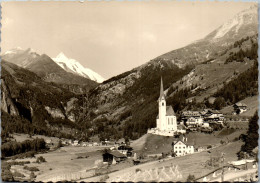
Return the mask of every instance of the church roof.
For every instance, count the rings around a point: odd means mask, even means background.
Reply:
[[[166,106],[166,116],[175,116],[175,113],[172,107],[173,106]],[[159,119],[159,113],[157,116],[157,119]]]
[[[167,106],[166,109],[166,116],[175,116],[175,113],[172,107],[173,106]]]

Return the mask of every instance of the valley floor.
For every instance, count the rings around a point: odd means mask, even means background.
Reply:
[[[242,141],[234,141],[235,138],[246,131],[241,130],[231,131],[225,129],[214,134],[192,133],[188,134],[189,139],[196,139],[196,143],[199,145],[206,145],[211,144],[213,148],[206,151],[200,152],[179,157],[173,157],[159,160],[158,158],[145,159],[143,163],[138,165],[133,165],[133,159],[129,158],[125,161],[119,163],[119,164],[108,166],[102,173],[97,173],[99,163],[102,162],[102,150],[110,146],[89,146],[85,147],[77,146],[67,146],[42,154],[37,154],[35,158],[16,159],[15,161],[30,161],[29,167],[35,167],[39,169],[39,171],[35,172],[36,177],[35,181],[39,181],[46,182],[50,181],[54,182],[67,180],[68,181],[82,181],[86,182],[113,181],[174,181],[186,181],[189,175],[194,175],[196,179],[207,174],[216,169],[216,167],[208,166],[207,161],[215,157],[220,157],[221,153],[225,152],[225,162],[237,160],[237,155],[243,143]],[[143,153],[145,152],[149,154],[155,153],[159,153],[163,150],[171,148],[172,138],[169,138],[147,134],[142,137],[132,142],[131,145],[137,153]],[[29,180],[30,175],[29,171],[25,171],[23,166],[16,165],[11,168],[12,173],[16,171],[23,173],[26,177],[23,180]],[[47,161],[39,164],[35,162],[40,155]],[[220,140],[225,140],[227,144],[221,144]]]
[[[189,174],[194,175],[196,179],[210,172],[216,168],[206,166],[206,161],[212,157],[219,156],[222,152],[226,153],[225,161],[232,161],[237,160],[236,154],[240,149],[243,142],[237,141],[212,149],[210,154],[206,151],[192,154],[180,157],[170,158],[162,160],[158,160],[138,165],[127,168],[108,174],[109,179],[105,180],[109,182],[112,181],[122,181],[126,180],[122,178],[126,177],[125,176],[136,172],[137,169],[140,169],[142,171],[150,171],[153,169],[159,169],[169,167],[178,167],[178,171],[182,174],[178,179],[176,176],[172,177],[172,181],[186,181]],[[95,177],[85,179],[79,181],[92,182],[98,182],[104,176],[99,176]]]

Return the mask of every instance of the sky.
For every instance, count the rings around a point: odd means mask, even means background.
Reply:
[[[31,48],[40,54],[44,53],[54,58],[62,51],[67,57],[75,59],[80,62],[83,66],[91,69],[107,79],[141,65],[150,60],[165,53],[184,46],[204,37],[230,19],[239,12],[251,6],[253,3],[245,2],[220,2],[200,1],[196,2],[182,1],[161,1],[157,0],[151,1],[145,1],[111,1],[57,2],[2,2],[2,16],[1,45],[2,53],[13,48],[20,47],[24,49]]]

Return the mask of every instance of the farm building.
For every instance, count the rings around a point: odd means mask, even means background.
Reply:
[[[114,164],[119,163],[119,162],[124,160],[127,159],[126,155],[123,154],[118,151],[107,151],[109,152],[105,152],[103,155],[103,162],[107,162],[109,164]]]
[[[132,156],[132,152],[133,148],[129,146],[123,145],[122,145],[117,148],[119,152],[127,156],[128,157]]]
[[[243,103],[239,103],[241,102],[237,103],[233,105],[235,113],[239,114],[244,112],[247,111],[247,105]]]

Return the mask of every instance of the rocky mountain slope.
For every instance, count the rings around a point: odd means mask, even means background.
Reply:
[[[224,86],[224,84],[232,80],[245,71],[253,66],[254,62],[254,58],[243,58],[239,61],[230,62],[226,61],[233,55],[237,54],[240,49],[249,50],[257,44],[257,7],[255,6],[240,13],[204,38],[185,47],[169,52],[154,59],[141,66],[109,79],[90,92],[89,96],[88,113],[86,117],[92,126],[98,126],[102,129],[106,128],[107,133],[111,127],[116,128],[120,133],[130,137],[135,138],[146,132],[147,128],[154,127],[157,113],[157,98],[159,95],[159,86],[160,78],[162,75],[166,92],[168,91],[168,104],[173,105],[175,110],[182,110],[186,105],[186,99],[190,97],[195,97],[198,102],[200,102],[212,95]],[[185,95],[181,94],[182,90],[187,93]],[[97,127],[96,132],[100,132]],[[189,89],[192,87],[193,92]]]
[[[40,77],[33,73],[14,64],[2,60],[1,65],[2,65],[1,76],[1,99],[2,103],[1,108],[2,114],[9,120],[5,121],[2,121],[2,125],[10,125],[11,116],[17,117],[16,121],[13,118],[13,124],[21,122],[18,121],[24,121],[24,123],[41,129],[39,133],[48,133],[45,131],[51,131],[54,129],[61,127],[78,128],[77,124],[74,123],[79,115],[75,112],[74,105],[75,101],[77,101],[77,95],[63,88],[56,84],[43,81]]]
[[[174,63],[180,67],[183,67],[188,64],[194,64],[204,62],[208,60],[216,59],[220,54],[236,41],[244,37],[252,36],[258,33],[258,19],[257,4],[241,12],[236,15],[231,19],[226,22],[221,26],[209,34],[203,39],[197,41],[182,48],[171,51],[160,56],[154,60],[163,60]]]

